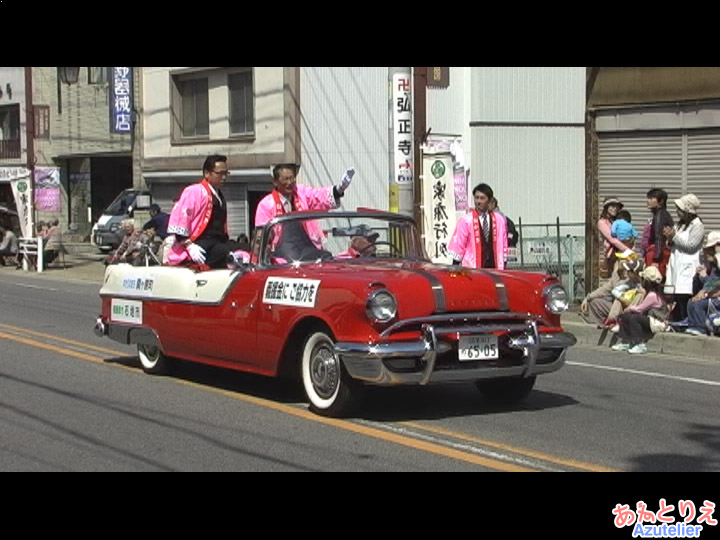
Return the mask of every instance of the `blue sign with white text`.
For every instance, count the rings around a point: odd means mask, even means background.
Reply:
[[[131,133],[133,128],[132,115],[133,108],[132,81],[132,67],[111,67],[111,82],[110,117],[111,126],[109,130],[113,133]]]

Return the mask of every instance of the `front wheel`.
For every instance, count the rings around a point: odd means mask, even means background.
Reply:
[[[171,359],[164,354],[158,346],[138,344],[138,354],[143,370],[149,374],[160,374],[167,373],[169,370]]]
[[[536,375],[524,378],[517,378],[491,379],[476,381],[476,386],[486,399],[494,404],[505,405],[511,405],[519,402],[525,399],[531,392],[536,380]]]
[[[301,379],[305,393],[309,401],[310,409],[317,414],[324,416],[338,417],[344,415],[349,410],[351,399],[351,382],[342,367],[341,362],[334,349],[334,341],[328,334],[322,331],[313,331],[306,340],[303,347],[301,367]]]

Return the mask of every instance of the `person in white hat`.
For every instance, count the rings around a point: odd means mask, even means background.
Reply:
[[[606,197],[603,202],[603,209],[597,224],[598,230],[603,241],[602,252],[605,261],[605,265],[601,267],[601,277],[606,278],[612,276],[616,261],[615,253],[627,253],[631,251],[628,245],[612,235],[611,229],[613,223],[616,219],[619,211],[623,208],[623,203],[616,197]]]
[[[708,333],[708,321],[712,327],[715,321],[719,321],[716,329],[720,331],[720,231],[711,231],[708,236],[703,248],[703,255],[705,259],[705,264],[698,268],[698,274],[696,278],[700,285],[700,290],[687,302],[688,324],[686,333],[697,335],[704,335]],[[717,316],[709,317],[710,308],[709,303],[717,312]]]
[[[647,292],[640,304],[628,306],[618,319],[619,324],[618,335],[621,341],[611,347],[615,351],[627,351],[632,354],[639,354],[647,352],[646,342],[650,340],[654,334],[651,324],[650,316],[657,320],[666,321],[668,313],[668,307],[662,295],[662,285],[663,277],[659,270],[656,266],[649,266],[639,273],[643,280],[643,287]]]
[[[666,274],[666,289],[673,295],[672,300],[676,305],[670,317],[672,321],[683,321],[687,316],[687,303],[693,293],[693,280],[697,266],[700,264],[700,254],[705,233],[704,226],[698,215],[700,200],[693,194],[687,194],[674,201],[679,221],[672,227],[664,227],[663,232],[669,243],[671,251]]]

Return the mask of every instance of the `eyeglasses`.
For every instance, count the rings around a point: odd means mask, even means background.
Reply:
[[[226,170],[214,171],[213,169],[212,173],[217,175],[220,176],[229,176],[231,175],[230,171]]]

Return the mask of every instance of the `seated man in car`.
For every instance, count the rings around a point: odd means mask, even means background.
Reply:
[[[353,236],[348,250],[337,254],[335,258],[343,259],[365,257],[375,257],[377,249],[375,243],[379,235],[378,233],[372,233],[365,236]]]

